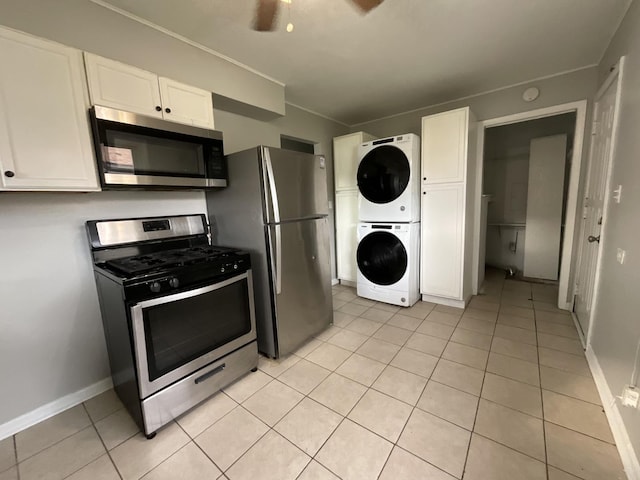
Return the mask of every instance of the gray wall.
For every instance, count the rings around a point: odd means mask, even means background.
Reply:
[[[88,243],[84,223],[93,219],[207,212],[203,192],[102,192],[95,193],[0,193],[0,262],[3,274],[0,279],[0,383],[2,389],[0,415],[0,425],[45,404],[99,382],[110,374]]]
[[[595,92],[597,80],[597,69],[593,67],[523,85],[430,107],[426,107],[415,111],[387,118],[352,126],[352,131],[362,130],[380,137],[409,133],[421,134],[421,117],[465,106],[469,106],[479,120],[485,120],[555,105],[586,99],[591,99]],[[522,94],[529,86],[535,86],[539,88],[541,93],[538,99],[533,102],[528,103],[522,100]]]
[[[260,121],[233,113],[216,110],[215,115],[216,127],[224,131],[225,153],[231,153],[262,144],[280,148],[280,134],[308,141],[315,143],[315,153],[325,155],[327,162],[327,186],[330,199],[332,203],[330,211],[330,224],[334,225],[335,212],[334,205],[333,158],[332,141],[333,137],[348,133],[348,128],[344,125],[329,121],[323,118],[287,104],[286,109],[286,116],[269,121]],[[331,264],[332,278],[336,279],[335,252],[335,231],[333,227],[330,231],[331,237]]]
[[[611,203],[603,236],[602,266],[597,307],[593,317],[593,329],[592,346],[613,396],[620,395],[625,384],[629,383],[633,371],[636,348],[640,339],[640,299],[638,292],[640,281],[640,220],[640,137],[638,133],[640,122],[640,100],[639,96],[640,74],[640,2],[634,1],[631,6],[620,28],[614,37],[599,67],[600,81],[604,80],[611,65],[615,64],[623,54],[626,58],[618,138],[614,145],[612,186],[623,185],[622,200],[620,204]],[[619,406],[620,411],[636,455],[640,455],[640,416],[637,410]],[[627,252],[624,266],[616,264],[616,248],[624,248]]]
[[[166,77],[172,78],[268,111],[284,114],[284,86],[266,79],[217,56],[212,55],[133,20],[86,0],[22,0],[0,2],[0,23],[6,26],[142,68]]]
[[[0,381],[2,388],[0,426],[39,407],[95,384],[110,375],[84,225],[84,221],[91,219],[207,212],[203,192],[102,192],[86,194],[58,193],[0,193],[0,264],[5,275],[0,280]],[[239,88],[236,95],[263,108],[276,108],[279,91],[271,89],[272,83],[229,65],[222,65],[218,58],[182,43],[85,1],[63,0],[56,2],[27,0],[0,3],[0,22],[14,28],[116,59],[211,90]],[[261,144],[280,147],[280,134],[311,141],[316,144],[316,152],[325,154],[328,160],[328,188],[333,189],[332,137],[349,132],[347,127],[286,104],[286,116],[264,121],[214,109],[216,128],[223,131],[227,153]],[[334,241],[331,237],[332,254]]]

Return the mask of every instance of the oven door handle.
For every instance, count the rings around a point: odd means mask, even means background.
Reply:
[[[264,157],[271,197],[271,202],[273,210],[273,218],[275,225],[275,274],[276,294],[281,294],[281,288],[282,254],[282,248],[279,204],[274,174],[270,154],[268,147],[263,148],[264,153]]]

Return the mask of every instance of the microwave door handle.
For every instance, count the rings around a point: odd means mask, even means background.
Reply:
[[[281,232],[279,205],[277,192],[271,159],[269,150],[266,146],[263,150],[266,169],[271,197],[271,202],[273,210],[273,218],[275,225],[275,272],[276,294],[281,294],[282,251]]]

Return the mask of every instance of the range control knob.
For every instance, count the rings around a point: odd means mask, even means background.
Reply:
[[[155,293],[156,293],[160,292],[161,288],[161,284],[159,282],[155,281],[150,284],[150,290]]]
[[[223,267],[221,267],[220,272],[223,273],[225,272],[225,268]]]
[[[178,278],[174,277],[169,279],[169,285],[173,288],[178,288],[180,283],[179,282]]]
[[[239,268],[237,263],[233,265],[234,270],[237,270]]]

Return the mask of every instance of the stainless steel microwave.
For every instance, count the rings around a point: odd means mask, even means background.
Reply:
[[[228,182],[226,163],[223,152],[222,132],[185,125],[124,111],[94,105],[90,110],[99,175],[103,188],[197,188],[226,187]]]

